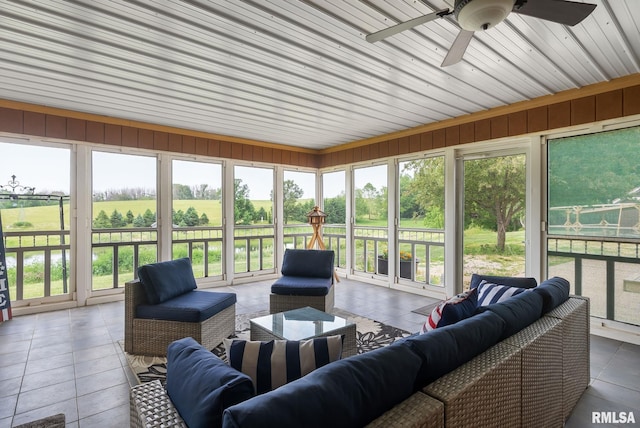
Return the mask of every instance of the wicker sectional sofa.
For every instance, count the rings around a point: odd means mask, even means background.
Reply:
[[[581,297],[568,296],[568,282],[554,278],[551,285],[566,284],[566,295],[560,304],[557,298],[544,298],[544,314],[530,323],[513,308],[524,307],[537,300],[532,295],[545,293],[522,293],[523,297],[496,308],[501,317],[489,309],[455,324],[401,340],[387,347],[341,360],[320,368],[306,376],[270,392],[256,396],[226,409],[221,419],[223,427],[273,426],[392,427],[561,427],[589,383],[589,300]],[[131,426],[186,426],[163,387],[156,381],[131,388]],[[517,317],[505,323],[510,314]]]

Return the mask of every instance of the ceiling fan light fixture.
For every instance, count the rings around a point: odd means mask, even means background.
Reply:
[[[504,20],[514,7],[515,0],[456,0],[455,9],[455,13],[458,24],[465,30],[470,31],[482,31],[493,27]]]

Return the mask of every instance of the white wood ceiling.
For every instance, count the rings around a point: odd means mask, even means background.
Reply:
[[[640,72],[640,0],[588,0],[598,5],[593,14],[573,28],[512,13],[507,20],[487,32],[476,33],[462,62],[447,68],[439,67],[459,28],[452,17],[433,21],[373,45],[363,40],[366,34],[452,5],[440,0],[185,0],[0,0],[0,98],[312,149],[325,148],[616,78]]]

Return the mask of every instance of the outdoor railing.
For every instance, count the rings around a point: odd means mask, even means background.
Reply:
[[[274,252],[275,232],[273,225],[254,225],[248,226],[236,225],[234,228],[234,259],[235,273],[243,273],[256,272],[275,269],[275,256]]]
[[[342,225],[327,225],[322,227],[322,236],[324,245],[326,250],[333,250],[335,253],[335,267],[346,268],[346,226]],[[303,224],[295,225],[284,225],[284,244],[285,248],[294,248],[305,249],[312,237],[312,230],[311,226]]]
[[[5,231],[4,235],[7,264],[9,276],[9,286],[10,298],[14,301],[20,301],[26,299],[68,294],[69,242],[69,231]]]
[[[640,239],[631,239],[561,235],[555,235],[547,237],[548,251],[549,276],[560,276],[570,280],[573,294],[588,296],[591,301],[591,316],[640,325],[640,315],[638,311],[640,307]]]

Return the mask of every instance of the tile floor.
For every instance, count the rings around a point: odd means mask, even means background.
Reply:
[[[35,315],[20,316],[0,325],[0,428],[10,427],[32,420],[58,413],[65,413],[68,427],[120,427],[129,425],[128,389],[136,381],[128,368],[119,343],[123,338],[123,301]],[[640,427],[640,346],[600,337],[591,336],[591,362],[592,384],[578,403],[566,425],[571,428],[596,427],[591,421],[593,411],[633,412]],[[417,331],[424,317],[410,311],[434,301],[428,298],[349,280],[341,279],[336,291],[336,307],[411,331]],[[268,292],[271,281],[254,282],[215,290],[236,292],[238,297],[237,313],[251,313],[268,308]]]

